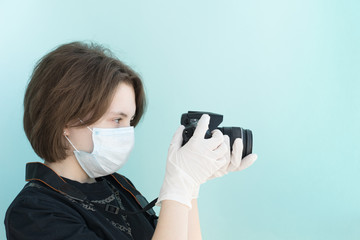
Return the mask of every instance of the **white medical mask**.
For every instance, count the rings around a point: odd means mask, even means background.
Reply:
[[[65,136],[66,138],[73,147],[75,149],[74,154],[80,165],[90,178],[94,178],[109,175],[119,170],[126,162],[134,145],[134,127],[110,128],[96,128],[90,129],[88,126],[88,130],[92,131],[93,149],[92,153],[77,150],[67,136]]]

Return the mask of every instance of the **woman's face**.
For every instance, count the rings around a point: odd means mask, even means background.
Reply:
[[[120,83],[115,91],[114,97],[109,107],[104,115],[95,123],[89,126],[89,128],[111,128],[128,127],[130,126],[130,122],[133,118],[136,110],[135,93],[133,88],[130,84]],[[77,149],[88,152],[92,152],[93,148],[92,136],[92,132],[86,127],[67,128],[66,131],[68,137]]]

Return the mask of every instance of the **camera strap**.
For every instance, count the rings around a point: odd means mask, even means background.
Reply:
[[[26,163],[26,181],[36,181],[42,183],[51,189],[56,191],[73,199],[74,200],[82,202],[88,202],[86,195],[78,189],[72,185],[67,183],[65,180],[58,175],[50,168],[44,164],[37,162]],[[158,218],[155,212],[152,208],[155,206],[157,199],[155,199],[149,203],[146,199],[125,177],[119,174],[116,173],[103,177],[105,179],[115,186],[119,186],[129,193],[135,200],[141,209],[136,211],[129,211],[121,209],[115,206],[110,205],[106,205],[105,211],[115,214],[121,213],[126,215],[141,214],[146,212],[153,222],[155,228]],[[99,207],[96,203],[95,206]]]

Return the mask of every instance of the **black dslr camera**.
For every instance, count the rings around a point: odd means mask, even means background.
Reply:
[[[193,135],[194,132],[197,125],[198,121],[203,114],[208,114],[210,117],[209,128],[205,135],[205,138],[211,138],[212,136],[211,132],[216,129],[219,129],[224,135],[228,135],[230,139],[230,146],[232,152],[232,147],[234,142],[236,138],[242,138],[243,142],[243,151],[242,158],[252,153],[253,138],[251,130],[245,129],[238,127],[218,127],[223,120],[223,115],[208,112],[188,111],[188,113],[182,114],[181,120],[181,124],[185,126],[183,133],[183,145],[185,145]]]

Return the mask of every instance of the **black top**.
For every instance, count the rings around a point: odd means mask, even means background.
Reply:
[[[31,168],[32,173],[28,174],[29,170],[27,167],[27,176],[29,181],[11,204],[7,211],[5,219],[6,233],[8,239],[84,239],[88,240],[95,239],[151,239],[154,232],[154,224],[153,217],[147,213],[132,214],[128,215],[120,210],[135,211],[142,209],[139,203],[139,194],[128,179],[118,174],[110,175],[106,177],[98,178],[96,184],[81,183],[57,176],[53,171],[40,163],[29,163]]]

